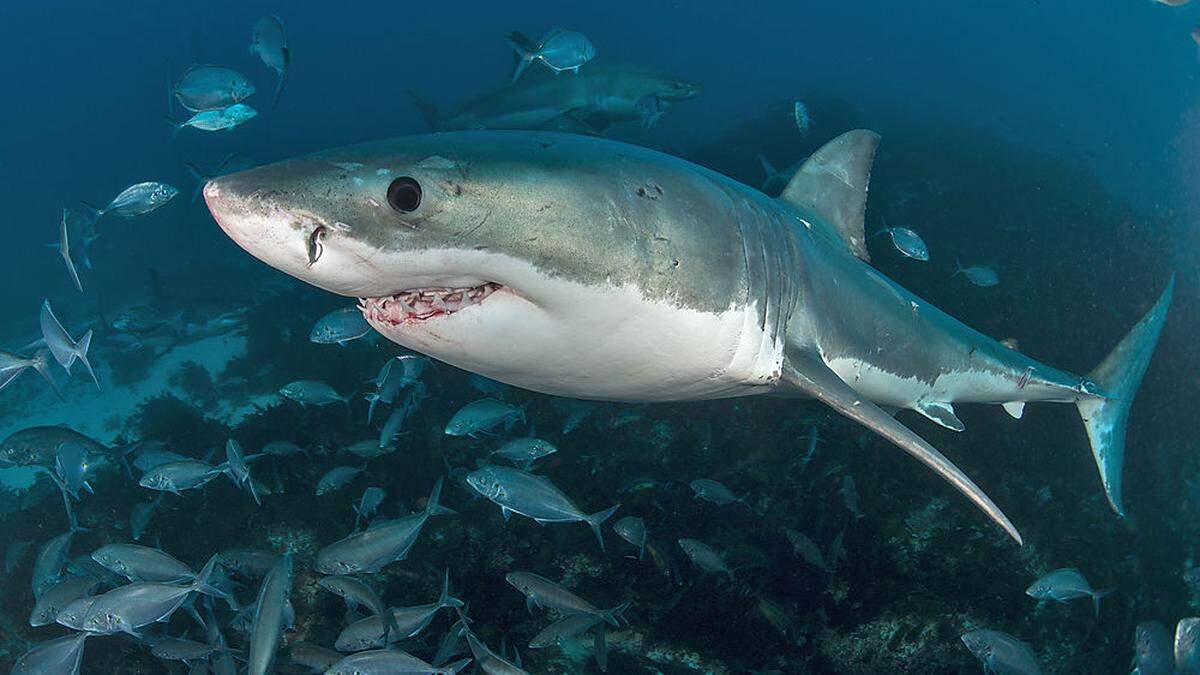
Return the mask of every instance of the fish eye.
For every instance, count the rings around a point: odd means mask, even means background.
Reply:
[[[404,176],[393,180],[387,189],[387,199],[392,208],[401,213],[409,213],[417,209],[421,203],[422,191],[419,183],[411,177]]]

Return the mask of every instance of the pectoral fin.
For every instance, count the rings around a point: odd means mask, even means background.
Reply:
[[[920,401],[914,409],[920,414],[934,422],[948,429],[960,432],[965,430],[965,426],[956,415],[951,404],[947,403],[931,401]]]
[[[997,505],[964,473],[937,450],[842,381],[814,352],[788,353],[782,379],[802,393],[822,401],[840,413],[866,426],[879,435],[895,444],[936,472],[961,492],[1019,543],[1023,543],[1019,532]]]

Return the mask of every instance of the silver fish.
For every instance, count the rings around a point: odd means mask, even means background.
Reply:
[[[1080,571],[1074,568],[1060,568],[1045,575],[1037,580],[1026,589],[1026,594],[1036,599],[1043,600],[1053,600],[1064,603],[1077,598],[1088,597],[1092,599],[1095,613],[1098,617],[1100,600],[1115,589],[1107,589],[1096,591],[1092,589]]]
[[[407,415],[405,409],[394,409],[381,428],[378,443],[378,449],[384,449],[390,447],[399,435],[404,422]]]
[[[205,171],[191,162],[184,162],[185,167],[196,181],[196,186],[193,191],[192,202],[196,202],[201,194],[204,186],[207,182],[218,177],[250,169],[257,164],[252,158],[235,153],[229,153],[211,170]]]
[[[294,620],[294,613],[290,602],[293,566],[291,556],[285,554],[266,576],[263,581],[256,601],[251,633],[248,658],[248,675],[264,675],[270,671],[284,629],[291,626]]]
[[[33,357],[26,358],[14,353],[0,350],[0,391],[27,370],[32,368],[43,377],[61,397],[58,386],[49,371],[49,352],[43,349],[38,351]]]
[[[977,630],[962,634],[961,639],[968,649],[982,664],[987,672],[1008,675],[1040,675],[1042,671],[1031,648],[1025,643],[1003,632],[990,630]]]
[[[505,398],[510,392],[508,385],[474,373],[468,374],[468,385],[482,394],[495,398]]]
[[[450,594],[448,572],[444,576],[441,593],[437,601],[427,604],[408,607],[389,608],[387,614],[393,627],[385,633],[384,619],[378,614],[355,622],[346,627],[339,635],[335,643],[335,649],[345,652],[356,651],[384,647],[389,644],[417,636],[431,623],[438,612],[443,609],[453,609],[461,615],[462,601]]]
[[[0,445],[0,466],[30,466],[53,467],[57,449],[67,443],[81,445],[97,456],[103,456],[122,463],[124,455],[119,451],[108,448],[91,438],[66,427],[58,426],[40,426],[26,428],[10,434]]]
[[[185,460],[158,465],[145,473],[139,481],[139,485],[149,489],[163,491],[178,495],[184,490],[202,487],[221,474],[227,474],[233,482],[237,482],[224,466],[214,467],[198,460]]]
[[[178,189],[166,183],[154,181],[135,183],[124,189],[109,202],[103,209],[93,209],[97,218],[108,213],[114,213],[125,218],[131,218],[147,214],[165,205],[178,195]]]
[[[978,265],[964,268],[960,264],[956,259],[956,271],[951,276],[952,278],[961,273],[974,285],[982,287],[990,287],[995,286],[1000,282],[997,274],[991,267]]]
[[[393,445],[383,445],[377,439],[371,438],[359,441],[346,446],[343,448],[346,452],[365,459],[371,459],[395,452],[397,448]]]
[[[136,541],[140,540],[149,524],[155,509],[159,503],[159,497],[149,502],[140,502],[132,507],[130,515],[130,533],[132,538]]]
[[[1194,675],[1200,672],[1200,618],[1190,617],[1180,619],[1176,627],[1174,642],[1174,651],[1176,675]]]
[[[340,402],[349,407],[351,397],[338,394],[331,386],[323,382],[310,380],[301,380],[287,384],[278,391],[281,395],[302,405],[313,405],[322,406]]]
[[[109,570],[126,578],[133,582],[143,581],[171,583],[179,583],[192,580],[196,576],[195,572],[179,560],[159,549],[132,544],[108,544],[91,553],[92,560]]]
[[[539,649],[559,645],[562,641],[576,636],[587,631],[602,621],[600,617],[589,614],[570,614],[547,626],[534,636],[528,644],[530,649]]]
[[[376,572],[392,562],[403,560],[415,542],[429,517],[454,512],[438,504],[443,481],[439,478],[429,496],[426,507],[423,511],[399,519],[373,522],[367,530],[352,534],[319,550],[313,567],[323,574],[355,574]]]
[[[72,212],[68,209],[64,207],[60,224],[59,249],[60,255],[63,259],[73,283],[80,293],[84,293],[82,284],[72,256],[70,241],[70,219]]]
[[[549,442],[541,439],[530,437],[523,437],[508,441],[492,452],[491,455],[497,455],[509,461],[521,466],[524,470],[528,471],[536,460],[557,452],[557,448]]]
[[[179,122],[169,122],[177,131],[183,128],[188,127],[203,131],[223,131],[232,129],[241,125],[257,116],[258,112],[255,108],[243,103],[238,103],[219,110],[208,110],[196,113],[187,119]]]
[[[134,467],[145,473],[161,465],[177,462],[194,461],[190,458],[175,452],[163,449],[149,449],[139,453],[133,462]]]
[[[356,306],[352,306],[335,310],[324,315],[315,323],[310,332],[309,338],[310,342],[318,344],[337,344],[344,347],[350,342],[366,336],[372,329]]]
[[[288,658],[292,663],[309,669],[308,672],[313,675],[323,674],[335,663],[343,658],[342,654],[329,649],[308,643],[301,642],[291,644],[288,651]]]
[[[513,468],[489,464],[469,474],[466,479],[469,485],[482,495],[501,507],[503,516],[507,520],[512,512],[531,518],[540,524],[559,522],[585,522],[591,527],[603,551],[604,545],[600,525],[619,508],[618,504],[593,514],[586,514],[577,507],[572,500],[546,478]]]
[[[738,498],[728,487],[717,481],[709,479],[695,479],[689,485],[694,493],[694,498],[706,501],[722,506],[740,502],[744,503],[744,498]]]
[[[726,574],[732,579],[733,575],[731,570],[724,561],[724,557],[713,548],[701,541],[695,539],[681,538],[677,542],[692,562],[705,571]]]
[[[227,440],[226,451],[228,474],[235,484],[248,490],[257,504],[261,505],[261,500],[251,476],[248,462],[260,456],[256,454],[249,457],[245,456],[240,444],[232,438]]]
[[[36,599],[60,580],[63,568],[69,556],[69,552],[74,534],[82,529],[73,523],[68,531],[49,539],[39,550],[34,562],[32,580],[33,595]]]
[[[509,44],[517,54],[519,59],[512,77],[514,83],[520,78],[530,64],[540,62],[556,74],[565,71],[578,72],[580,67],[595,57],[596,50],[587,37],[578,32],[555,27],[549,32],[535,45],[526,37],[520,33],[514,32],[505,36]]]
[[[289,70],[291,57],[283,24],[278,17],[270,15],[261,18],[256,21],[253,31],[250,52],[257,55],[266,66],[276,73],[279,79],[272,103],[272,107],[276,106],[281,95],[286,77]]]
[[[641,518],[633,516],[627,516],[620,519],[613,524],[612,528],[617,535],[621,538],[639,549],[638,559],[642,560],[644,556],[647,533],[646,527],[644,522]]]
[[[272,441],[264,445],[261,450],[265,454],[278,457],[286,457],[299,454],[309,456],[309,451],[296,445],[288,441]]]
[[[811,121],[807,107],[802,101],[795,101],[793,104],[793,117],[801,137],[807,136],[810,130]]]
[[[507,582],[526,596],[527,608],[539,607],[564,614],[584,614],[595,617],[615,627],[620,627],[624,612],[632,605],[627,602],[606,610],[600,609],[558,584],[531,572],[509,572],[505,577]]]
[[[467,436],[476,437],[476,434],[487,432],[499,425],[503,424],[507,430],[518,420],[525,422],[525,413],[523,408],[491,398],[484,398],[465,405],[455,414],[445,428],[445,434],[451,436]]]
[[[360,474],[363,473],[363,469],[349,466],[340,466],[329,470],[320,478],[316,487],[316,495],[320,496],[339,489],[347,485]]]
[[[381,649],[356,653],[342,659],[329,668],[324,675],[453,675],[462,670],[470,663],[471,659],[466,659],[441,667],[435,667],[406,652],[392,649]]]
[[[91,468],[88,449],[77,443],[64,443],[56,450],[54,471],[51,476],[63,491],[79,501],[81,490],[94,491],[91,485],[86,481]]]
[[[877,234],[888,234],[895,248],[907,257],[920,261],[929,261],[928,247],[918,233],[908,228],[900,227],[891,227],[880,230]]]
[[[1135,648],[1134,664],[1135,668],[1132,675],[1174,675],[1175,671],[1172,638],[1166,627],[1155,621],[1139,623],[1136,627],[1134,644]]]
[[[371,486],[364,491],[358,502],[352,507],[356,515],[355,526],[355,530],[359,529],[360,522],[365,519],[369,520],[376,512],[386,496],[386,491],[379,487]]]
[[[785,533],[787,538],[793,547],[793,552],[810,564],[820,569],[827,569],[826,564],[821,552],[817,546],[809,537],[798,531],[786,528]]]
[[[256,92],[255,86],[241,73],[233,69],[211,65],[193,65],[186,70],[169,92],[183,107],[193,112],[222,109],[245,100]]]
[[[28,622],[31,627],[38,627],[55,623],[60,612],[72,603],[82,598],[89,597],[98,589],[100,582],[94,579],[81,577],[73,577],[64,580],[47,589],[36,601]]]
[[[508,661],[491,650],[476,637],[473,633],[468,630],[465,635],[475,661],[479,669],[486,675],[529,675],[529,673],[517,665]]]
[[[88,359],[88,352],[93,332],[89,329],[77,342],[72,339],[55,315],[48,300],[44,300],[40,315],[40,323],[42,334],[51,353],[64,369],[70,374],[73,363],[78,360],[83,364],[95,382],[97,389],[100,389],[98,379]]]
[[[855,516],[856,519],[864,517],[859,507],[859,498],[855,483],[852,476],[846,473],[843,477],[840,491],[845,505],[848,511]]]
[[[90,633],[80,632],[40,643],[36,645],[17,659],[9,675],[77,675],[82,661],[84,642]]]
[[[361,607],[368,610],[382,620],[383,631],[382,636],[386,642],[389,635],[399,635],[399,629],[392,614],[386,607],[376,592],[363,582],[353,577],[337,575],[330,575],[319,580],[318,585],[344,599],[349,608]]]
[[[181,638],[165,638],[153,642],[150,649],[152,655],[163,660],[173,660],[187,662],[206,659],[219,649],[218,645],[209,644]]]
[[[257,577],[265,575],[280,562],[280,556],[264,551],[241,549],[231,549],[218,553],[218,560],[223,566],[245,577]]]
[[[590,401],[557,397],[551,400],[551,404],[564,415],[562,433],[566,435],[577,429],[600,408],[600,404],[594,401]]]

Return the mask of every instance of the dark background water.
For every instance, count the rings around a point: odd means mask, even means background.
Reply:
[[[720,520],[680,499],[668,499],[663,527],[674,536],[701,535],[732,549],[754,546],[772,562],[750,585],[801,617],[809,647],[769,641],[770,655],[738,653],[754,629],[754,601],[709,592],[698,582],[671,605],[640,571],[617,560],[592,590],[602,599],[636,587],[646,630],[750,668],[790,660],[827,672],[872,663],[854,650],[926,647],[896,657],[910,673],[936,657],[938,673],[975,666],[955,640],[966,616],[1021,635],[1070,672],[1118,672],[1126,664],[1133,624],[1151,617],[1168,623],[1195,608],[1179,575],[1195,548],[1200,505],[1186,483],[1196,478],[1197,248],[1198,52],[1189,35],[1200,11],[1143,3],[936,1],[898,9],[885,2],[821,8],[792,3],[606,3],[280,5],[222,2],[178,6],[146,3],[9,3],[0,9],[0,72],[7,93],[0,118],[0,199],[4,205],[3,338],[32,335],[43,296],[79,318],[143,290],[148,267],[174,292],[215,282],[237,287],[246,305],[258,303],[257,285],[279,277],[226,241],[201,205],[187,203],[193,186],[183,160],[210,166],[234,150],[264,162],[337,145],[426,130],[405,91],[415,89],[447,107],[504,82],[511,57],[500,35],[562,25],[585,31],[598,48],[597,62],[655,67],[703,83],[704,94],[671,110],[653,131],[620,126],[612,136],[663,149],[757,185],[759,151],[783,167],[845,129],[862,126],[883,132],[867,222],[911,225],[926,237],[934,260],[917,266],[872,241],[877,267],[994,338],[1016,336],[1029,354],[1079,373],[1092,368],[1150,304],[1172,270],[1180,274],[1176,302],[1131,420],[1126,477],[1131,519],[1120,522],[1106,509],[1079,421],[1067,406],[1032,406],[1019,424],[992,408],[966,408],[962,436],[903,418],[979,480],[1020,524],[1031,544],[1019,550],[998,539],[962,501],[889,447],[833,420],[822,471],[843,466],[857,478],[867,518],[846,537],[851,559],[836,580],[819,579],[790,559],[778,536],[783,526],[808,530],[839,505],[836,483],[817,479],[795,492],[785,479],[798,448],[796,438],[821,408],[792,402],[754,401],[654,407],[649,416],[671,428],[674,440],[658,447],[641,431],[595,431],[571,441],[573,453],[596,458],[592,475],[580,463],[556,465],[555,480],[598,508],[635,472],[655,471],[681,481],[708,474],[757,495],[773,508],[766,520]],[[227,134],[184,131],[174,143],[166,123],[166,82],[189,64],[208,62],[239,68],[258,84],[260,117]],[[105,219],[85,297],[75,293],[52,250],[60,209],[81,200],[101,203],[133,181],[166,180],[184,191],[176,202],[142,220]],[[379,360],[363,346],[342,352],[280,341],[276,327],[298,335],[333,301],[314,289],[295,291],[295,312],[265,313],[255,321],[252,358],[276,361],[279,374],[325,378],[347,391]],[[475,599],[491,594],[497,559],[507,554],[529,567],[561,565],[560,553],[592,543],[585,532],[527,528],[485,551],[467,530],[436,540],[420,563],[431,569],[458,555],[457,582]],[[1122,587],[1112,609],[1092,628],[1085,608],[1062,616],[1035,609],[1021,591],[1038,565],[1087,567],[1096,584]],[[416,437],[427,437],[419,479],[396,465],[398,492],[421,495],[447,455],[463,465],[462,448],[443,444],[437,425],[475,395],[452,375]],[[273,77],[247,50],[254,19],[277,12],[287,26],[294,64],[278,110],[267,109]],[[337,414],[297,419],[277,410],[236,433],[262,443],[283,427],[312,438],[349,440]],[[1003,281],[994,290],[947,282],[955,257],[993,264]],[[315,475],[304,475],[290,493],[254,516],[258,533],[293,515]],[[165,528],[164,547],[198,561],[211,547]],[[798,139],[789,112],[793,99],[808,101],[814,119],[812,136]],[[228,520],[216,496],[211,517],[177,508],[169,515],[204,529]],[[63,529],[56,511],[52,522],[27,525],[22,538],[45,539]],[[486,625],[506,625],[516,617],[482,605]],[[228,431],[198,429],[193,451]],[[559,421],[540,401],[533,408],[548,429]],[[1046,484],[1057,497],[1046,506],[1032,498]],[[128,508],[133,493],[113,492],[106,497]],[[26,602],[26,579],[6,591]],[[823,549],[837,529],[836,522],[819,533]],[[467,523],[496,514],[476,506]]]

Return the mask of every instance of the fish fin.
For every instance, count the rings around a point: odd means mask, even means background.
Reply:
[[[214,554],[197,574],[190,588],[194,591],[207,595],[220,598],[226,601],[232,607],[236,607],[236,601],[225,591],[211,584],[210,581],[212,579],[219,556],[219,554]]]
[[[1002,511],[978,486],[947,458],[921,438],[861,395],[843,381],[814,353],[798,353],[790,352],[783,373],[784,380],[801,392],[819,400],[843,415],[860,423],[896,445],[933,470],[971,500],[979,508],[1006,531],[1017,543],[1023,543],[1021,536],[1009,519]]]
[[[429,127],[431,131],[439,131],[441,125],[440,114],[436,105],[415,91],[410,89],[407,93],[410,99],[418,110],[422,117]]]
[[[532,596],[526,596],[525,606],[528,612],[532,617],[536,603]]]
[[[89,329],[78,342],[76,346],[77,349],[76,354],[78,359],[85,367],[92,378],[98,390],[102,389],[97,376],[88,358],[88,351],[93,334],[93,331]]]
[[[444,515],[455,514],[454,510],[440,505],[440,496],[443,482],[443,478],[439,476],[428,498],[425,511],[428,516]]]
[[[620,504],[618,503],[609,508],[593,514],[585,516],[585,520],[593,530],[600,545],[601,551],[605,550],[604,542],[600,526],[606,520],[614,514],[619,508]]]
[[[1087,377],[1099,387],[1099,394],[1088,393],[1075,402],[1085,427],[1105,491],[1111,506],[1118,515],[1125,516],[1122,500],[1122,470],[1125,446],[1125,432],[1132,402],[1153,353],[1172,298],[1174,279],[1173,275],[1155,304],[1139,321],[1110,353]]]
[[[281,50],[284,55],[285,61],[285,67],[279,74],[279,79],[272,100],[272,109],[276,109],[283,90],[290,63],[290,50],[286,47],[282,47]]]
[[[462,608],[465,604],[463,601],[455,597],[450,594],[449,577],[448,567],[444,572],[443,586],[437,604],[441,607],[445,607]]]
[[[948,429],[960,432],[965,430],[965,426],[956,415],[951,403],[932,401],[919,401],[913,409],[930,420]]]
[[[44,349],[39,351],[35,358],[35,362],[32,367],[48,382],[56,394],[60,399],[64,398],[61,390],[56,382],[50,372],[48,356],[49,352]]]
[[[64,208],[60,228],[60,235],[59,252],[65,263],[70,276],[79,293],[83,293],[83,288],[77,271],[71,256],[67,218],[70,213],[68,209]]]
[[[598,624],[593,628],[594,633],[593,654],[600,672],[607,672],[607,667],[608,650],[606,639],[606,627],[602,624]]]
[[[515,59],[513,73],[511,77],[510,84],[514,84],[518,81],[535,58],[536,52],[536,47],[529,42],[527,37],[518,32],[511,32],[505,35],[505,40],[514,51],[519,58]]]
[[[198,200],[208,179],[199,169],[199,168],[190,162],[182,162],[187,170],[196,181],[196,186],[194,189],[191,202],[195,204]]]
[[[87,211],[88,211],[93,223],[100,219],[106,212],[106,210],[97,207],[87,202],[80,202],[80,205]]]
[[[608,610],[603,611],[601,616],[604,621],[618,628],[621,627],[622,621],[625,621],[624,614],[631,606],[632,602],[625,602]]]
[[[1094,616],[1098,618],[1100,607],[1100,601],[1105,597],[1111,594],[1117,590],[1115,587],[1110,587],[1090,592],[1091,597],[1093,601],[1094,609]]]
[[[1022,418],[1025,405],[1025,402],[1021,401],[1014,401],[1003,403],[1002,406],[1006,413],[1015,419],[1020,419]]]
[[[44,300],[41,310],[40,319],[41,330],[47,345],[56,361],[66,369],[68,374],[77,356],[75,343],[55,315],[48,300]]]
[[[865,261],[870,261],[864,234],[865,211],[870,172],[880,136],[872,131],[860,129],[844,133],[823,146],[810,156],[790,180],[779,199],[803,210],[814,212],[833,227],[836,233],[854,255]]]
[[[779,178],[779,173],[771,162],[767,158],[764,154],[760,153],[757,156],[764,172],[765,176],[760,191],[766,191],[769,186]]]
[[[452,675],[455,675],[467,667],[472,662],[472,658],[465,658],[448,665],[443,669]]]
[[[505,506],[501,506],[502,516],[505,522],[509,521],[511,517],[511,511]]]

